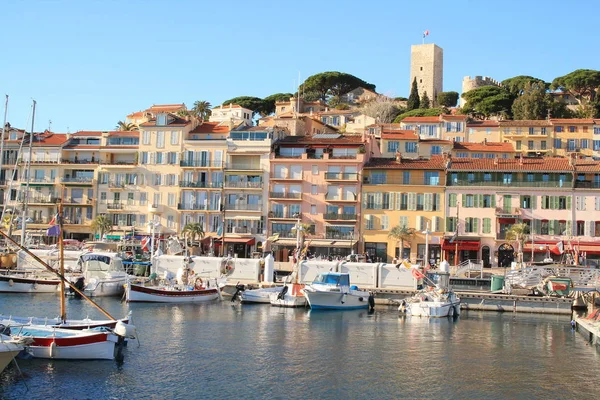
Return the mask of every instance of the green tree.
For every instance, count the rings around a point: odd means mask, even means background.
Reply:
[[[523,251],[524,243],[526,239],[529,232],[529,226],[524,223],[515,223],[508,227],[506,231],[506,240],[513,241],[517,242],[518,246],[518,258],[519,262],[523,263]]]
[[[539,120],[547,118],[548,111],[552,111],[553,100],[551,95],[547,92],[544,84],[539,82],[535,82],[533,83],[527,83],[523,89],[520,96],[513,102],[512,109],[513,118],[516,120]]]
[[[118,121],[118,122],[115,129],[118,131],[136,131],[139,129],[138,126],[132,123],[127,123],[122,121]]]
[[[538,78],[533,77],[529,76],[522,75],[506,79],[501,82],[502,86],[507,90],[515,97],[519,96],[523,93],[526,88],[531,86],[535,84],[539,87],[547,88],[549,85],[544,81]]]
[[[410,242],[415,237],[416,231],[414,228],[409,228],[405,226],[399,225],[395,225],[390,231],[387,238],[393,239],[399,242],[400,246],[399,245],[400,251],[400,258],[402,258],[403,251],[404,247],[404,242]]]
[[[554,79],[550,87],[555,90],[567,91],[581,101],[585,99],[590,102],[594,102],[600,89],[600,71],[587,69],[578,69],[566,75]]]
[[[350,108],[351,107],[347,104],[345,103],[341,103],[335,106],[336,111],[337,110],[349,110]]]
[[[179,110],[174,114],[182,118],[188,117],[190,115],[190,111],[183,109]]]
[[[462,97],[467,101],[462,110],[466,114],[470,114],[478,118],[486,119],[492,116],[503,116],[510,117],[511,109],[514,98],[507,90],[501,87],[491,85],[479,87],[462,94]]]
[[[100,240],[102,239],[105,233],[112,231],[113,224],[109,216],[105,214],[101,214],[96,216],[92,221],[90,226],[91,230],[95,233],[99,233]]]
[[[397,116],[393,121],[395,123],[400,123],[404,118],[411,117],[437,116],[444,114],[448,111],[443,108],[430,108],[428,109],[417,109],[405,112]]]
[[[429,109],[431,105],[430,102],[430,100],[428,96],[426,91],[425,90],[420,100],[420,108],[423,109]]]
[[[183,228],[181,233],[184,237],[186,241],[191,246],[195,240],[204,238],[205,234],[202,227],[202,224],[198,223],[187,223]]]
[[[393,121],[395,117],[399,114],[401,110],[397,106],[395,103],[388,101],[383,101],[375,100],[365,103],[360,109],[361,112],[366,115],[376,119],[376,123],[389,123]]]
[[[191,113],[198,118],[203,121],[207,121],[212,113],[211,108],[212,107],[209,101],[195,101]]]
[[[396,97],[392,100],[399,101],[406,101],[409,99],[405,97]]]
[[[318,98],[326,102],[330,96],[340,96],[350,91],[359,87],[362,87],[369,90],[375,91],[376,86],[365,81],[351,74],[334,71],[327,71],[310,76],[300,85],[299,92],[302,93],[309,94],[318,95]]]
[[[409,97],[407,101],[407,110],[410,111],[421,108],[420,107],[420,101],[416,77],[415,77],[413,81],[411,91]]]
[[[437,97],[437,102],[439,106],[446,107],[454,107],[458,104],[459,95],[457,92],[453,91],[449,91],[447,92],[440,92]]]
[[[239,105],[242,107],[249,109],[253,111],[253,115],[255,114],[264,112],[265,108],[265,101],[261,98],[249,96],[240,96],[224,101],[222,104],[224,108],[230,104]]]
[[[274,113],[276,109],[275,103],[279,101],[289,101],[292,96],[293,98],[293,93],[277,93],[266,97],[263,100],[263,106],[261,111],[261,114],[265,116],[270,115]]]

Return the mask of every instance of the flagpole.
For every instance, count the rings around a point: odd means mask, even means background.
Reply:
[[[58,219],[59,233],[58,237],[59,253],[59,258],[60,273],[63,277],[65,273],[64,268],[64,255],[63,232],[63,222],[62,224],[63,216],[63,210],[62,197],[61,201],[58,205]],[[60,305],[60,314],[62,322],[66,321],[66,317],[65,290],[65,282],[61,278],[60,287],[60,294],[61,298]]]
[[[456,205],[457,209],[456,216],[456,230],[455,249],[455,266],[458,266],[458,243],[459,223],[459,210],[460,202],[457,201]]]
[[[29,148],[27,166],[27,177],[25,190],[24,194],[23,205],[23,211],[21,217],[21,246],[25,246],[25,237],[27,225],[27,221],[28,205],[30,184],[31,178],[30,179],[31,170],[32,148],[34,137],[34,126],[36,106],[36,102],[37,101],[33,100],[33,106],[31,126],[31,130],[29,138]]]

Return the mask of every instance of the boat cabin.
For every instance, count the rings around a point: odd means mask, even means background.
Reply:
[[[347,273],[323,272],[325,273],[319,273],[312,284],[322,284],[340,286],[350,286],[349,279],[349,274]]]
[[[99,275],[114,272],[120,272],[124,271],[122,260],[116,253],[101,253],[95,252],[81,255],[79,261],[86,280]]]

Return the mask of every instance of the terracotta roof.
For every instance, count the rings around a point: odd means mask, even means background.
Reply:
[[[517,172],[521,171],[556,172],[570,172],[574,169],[570,164],[569,159],[565,158],[523,158],[521,164],[521,159],[517,158],[510,159],[494,158],[496,159],[481,158],[477,159],[471,158],[453,158],[449,170],[452,171],[498,171]]]
[[[484,120],[480,121],[471,121],[466,124],[467,127],[499,127],[499,125],[498,121],[490,120]]]
[[[394,158],[372,158],[364,165],[364,169],[432,169],[441,170],[445,169],[445,161],[443,156],[432,156],[431,158],[425,159],[411,159],[403,158],[399,161]]]
[[[190,121],[184,119],[177,116],[173,114],[169,114],[170,118],[172,118],[172,120],[165,126],[185,126],[191,123]],[[150,127],[157,126],[156,123],[156,119],[152,119],[150,120],[145,122],[141,124],[140,123],[140,127]]]
[[[186,108],[185,103],[180,103],[182,104],[171,104],[153,105],[145,111],[148,112],[175,112],[183,108],[184,109]]]
[[[414,130],[384,130],[381,135],[381,139],[390,139],[411,140],[418,140],[418,136]]]
[[[402,120],[402,122],[411,122],[430,123],[441,123],[441,121],[439,117],[431,116],[427,117],[407,117]]]
[[[127,118],[140,118],[144,116],[144,112],[140,111],[136,112],[134,112],[128,115],[127,114]]]
[[[467,151],[490,152],[513,152],[515,151],[512,143],[500,142],[485,142],[481,143],[463,142],[455,142],[453,149],[459,151]]]
[[[50,132],[45,132],[42,134],[36,134],[34,137],[33,146],[58,146],[64,144],[67,140],[67,134],[57,134]]]
[[[237,104],[231,104],[233,105],[227,104],[223,104],[219,106],[216,106],[212,109],[230,109],[230,108],[234,109],[238,109],[245,108]]]
[[[367,128],[371,128],[380,127],[384,129],[385,130],[394,130],[396,129],[401,130],[401,124],[399,123],[390,123],[386,124],[380,123],[375,123],[377,124],[372,124],[367,126]]]
[[[554,124],[592,124],[594,123],[594,119],[550,119],[550,121]]]
[[[452,145],[454,142],[452,140],[432,139],[421,139],[420,142],[420,144],[447,144]]]
[[[338,110],[334,109],[334,110],[323,111],[315,112],[315,114],[320,115],[335,115],[340,114],[338,115],[353,114],[360,114],[360,112],[356,110]]]
[[[138,131],[110,131],[112,132],[108,132],[108,136],[111,137],[140,137],[140,132]]]
[[[600,163],[599,161],[584,159],[579,159],[575,160],[575,170],[578,172],[596,172],[596,173],[600,172]]]
[[[547,127],[552,125],[550,121],[546,120],[504,120],[499,122],[500,127],[524,127],[545,126]]]
[[[277,143],[280,145],[287,145],[310,144],[335,144],[333,145],[342,144],[346,144],[359,145],[363,144],[362,135],[341,135],[337,138],[328,139],[310,136],[288,136],[284,138]]]
[[[101,136],[103,132],[99,131],[78,131],[73,134],[74,137],[87,136]]]
[[[442,120],[447,121],[465,121],[467,120],[467,116],[463,115],[455,115],[445,114],[440,116]]]
[[[229,133],[230,131],[228,124],[223,124],[220,122],[203,122],[190,132],[190,134],[209,133]]]

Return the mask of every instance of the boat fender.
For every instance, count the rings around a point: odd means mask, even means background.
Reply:
[[[370,309],[373,310],[375,305],[374,299],[374,295],[371,293],[369,296],[368,300],[368,304]]]
[[[33,288],[34,290],[38,290],[38,286],[39,287],[37,283],[37,282],[33,284]]]
[[[194,289],[195,288],[197,290],[202,290],[203,288],[203,282],[201,278],[199,276],[195,281]]]
[[[50,345],[50,358],[54,358],[55,354],[56,344],[54,340]]]
[[[365,301],[364,300],[364,298],[362,297],[360,297],[358,298],[359,302]]]
[[[14,281],[11,279],[9,279],[8,283],[10,287],[13,287],[14,285]]]

